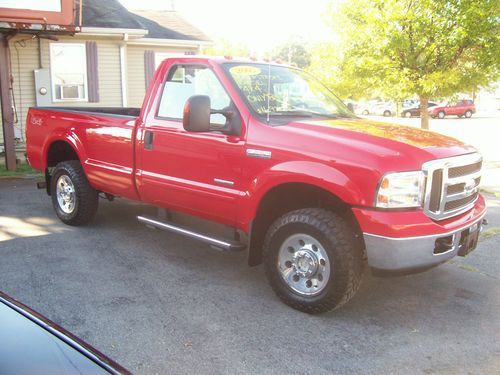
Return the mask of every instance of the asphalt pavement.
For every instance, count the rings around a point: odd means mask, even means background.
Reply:
[[[89,226],[76,228],[65,226],[56,219],[48,195],[35,188],[34,180],[0,180],[0,290],[23,302],[72,332],[137,374],[487,374],[500,373],[500,252],[500,236],[493,230],[467,258],[459,258],[422,274],[393,278],[376,278],[367,273],[359,292],[349,304],[336,311],[317,316],[311,316],[294,310],[281,303],[268,286],[261,267],[248,268],[245,253],[220,253],[203,244],[175,235],[149,229],[136,222],[135,215],[154,212],[151,207],[120,200],[113,202],[102,201],[95,221]],[[500,227],[500,199],[488,194],[490,228]]]

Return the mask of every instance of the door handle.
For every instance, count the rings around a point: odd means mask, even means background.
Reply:
[[[147,150],[152,150],[153,148],[154,133],[151,131],[147,130],[145,131],[144,140],[144,149]]]

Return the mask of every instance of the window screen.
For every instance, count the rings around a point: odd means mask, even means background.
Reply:
[[[54,100],[58,101],[65,100],[87,100],[87,80],[86,51],[85,44],[53,43],[50,46],[50,57],[52,81]]]

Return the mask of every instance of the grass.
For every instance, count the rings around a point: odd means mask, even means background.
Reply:
[[[6,165],[0,165],[0,178],[3,177],[23,177],[28,176],[41,175],[42,174],[38,171],[34,170],[26,163],[21,163],[23,164],[18,165],[16,171],[8,171],[5,166]]]
[[[500,234],[500,227],[493,227],[483,231],[480,235],[481,238],[484,239],[492,237],[497,235]]]

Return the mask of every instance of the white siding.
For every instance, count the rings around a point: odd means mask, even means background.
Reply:
[[[156,53],[177,53],[182,54],[189,51],[197,51],[197,49],[192,49],[169,47],[145,46],[135,46],[127,45],[127,75],[128,107],[141,107],[146,91],[144,56],[145,51],[150,50]]]
[[[96,103],[82,102],[59,102],[53,103],[53,105],[62,106],[122,106],[120,70],[119,41],[99,39],[93,39],[97,44],[98,58],[99,94],[100,101]],[[42,40],[42,62],[43,68],[50,68],[49,53],[49,43],[58,43],[50,41]],[[65,43],[86,43],[86,39],[66,37],[60,37],[58,42]]]
[[[34,70],[39,68],[39,58],[38,39],[32,39],[29,35],[24,35],[13,38],[9,43],[11,55],[12,74],[14,79],[13,84],[14,98],[16,106],[17,118],[18,122],[14,124],[16,136],[24,140],[25,134],[25,125],[26,115],[30,106],[35,106],[35,97]],[[1,142],[3,143],[3,133]]]
[[[10,42],[12,64],[14,97],[19,121],[15,125],[15,132],[23,141],[25,137],[25,120],[29,107],[36,105],[34,74],[34,70],[42,68],[50,68],[50,60],[49,43],[58,43],[45,39],[32,38],[28,34],[14,37]],[[51,104],[55,106],[122,106],[121,80],[120,73],[120,54],[119,49],[121,41],[117,39],[95,38],[84,38],[80,37],[58,36],[58,42],[65,43],[84,43],[88,40],[96,41],[98,50],[99,103],[62,101]],[[134,46],[128,45],[126,55],[126,70],[128,107],[141,107],[146,90],[144,59],[144,52],[149,49],[157,53],[178,53],[182,54],[188,51],[196,51],[196,49],[170,47],[146,46]],[[0,125],[0,143],[3,143],[2,127]]]

